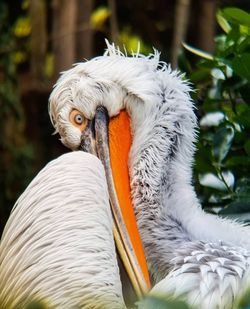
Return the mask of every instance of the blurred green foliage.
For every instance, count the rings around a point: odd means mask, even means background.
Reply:
[[[33,154],[31,145],[25,141],[24,134],[24,115],[23,110],[17,90],[17,80],[16,63],[14,60],[16,52],[18,51],[12,25],[9,23],[7,6],[3,3],[0,3],[0,77],[0,154],[1,158],[0,163],[0,185],[1,189],[0,194],[0,226],[1,228],[18,195],[24,190],[30,177],[30,168]]]
[[[51,307],[41,302],[32,302],[30,303],[26,306],[25,307],[24,309],[48,309]]]
[[[147,296],[145,298],[138,303],[138,308],[141,309],[191,309],[191,307],[186,304],[186,303],[180,300],[174,300],[170,298],[165,297]]]
[[[204,207],[209,211],[232,217],[239,217],[245,221],[249,221],[250,203],[250,177],[249,173],[250,167],[250,50],[250,14],[240,9],[231,7],[220,10],[217,15],[218,22],[225,33],[215,38],[216,42],[216,49],[213,56],[186,45],[187,49],[203,59],[198,64],[196,69],[192,69],[184,62],[188,76],[198,90],[195,95],[195,99],[198,103],[198,115],[200,119],[200,128],[198,144],[194,168],[197,187],[197,191]]]
[[[239,299],[237,303],[237,307],[235,308],[240,309],[250,309],[250,290],[248,289]]]

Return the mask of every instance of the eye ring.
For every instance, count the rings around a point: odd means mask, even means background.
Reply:
[[[83,132],[87,125],[87,120],[84,116],[79,110],[75,109],[74,109],[70,112],[69,119],[72,125],[79,129],[82,133]]]

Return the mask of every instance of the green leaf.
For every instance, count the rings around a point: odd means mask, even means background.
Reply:
[[[217,176],[212,173],[208,173],[200,174],[198,177],[200,184],[203,186],[215,189],[221,191],[228,191],[228,188],[233,188],[235,179],[233,174],[229,171],[226,171],[220,174],[223,176],[224,181],[223,181],[221,176],[220,178],[220,175]]]
[[[189,45],[183,42],[182,44],[184,48],[200,57],[208,60],[214,60],[214,57],[210,54],[199,49],[192,47]]]
[[[202,82],[203,80],[203,82],[207,80],[209,80],[210,76],[210,70],[207,68],[202,68],[198,70],[197,70],[192,73],[191,73],[189,77],[192,82],[195,83]]]
[[[236,119],[238,120],[238,122],[246,128],[250,128],[250,111],[246,111],[246,112],[239,115],[238,115]]]
[[[238,24],[243,25],[250,27],[250,14],[241,9],[234,7],[230,7],[232,8],[226,8],[222,10],[222,14],[227,21]]]
[[[48,305],[47,307],[44,303],[38,302],[32,302],[26,306],[25,305],[25,309],[48,309]]]
[[[227,33],[231,30],[231,26],[230,25],[225,18],[224,18],[221,10],[218,10],[217,14],[216,15],[217,21],[222,29],[225,30],[223,31]]]
[[[239,178],[235,192],[236,193],[235,198],[236,199],[232,202],[226,207],[219,212],[221,214],[235,214],[250,213],[250,178],[244,177],[240,179]]]
[[[247,292],[246,292],[241,296],[239,302],[238,300],[237,308],[240,309],[250,309],[250,291],[248,288]]]
[[[238,170],[244,167],[250,166],[250,158],[246,156],[235,156],[235,155],[229,159],[227,159],[226,163],[226,167],[229,168],[237,168]]]
[[[242,177],[238,182],[237,185],[236,192],[239,200],[244,201],[250,202],[250,178],[246,177]]]
[[[204,173],[209,172],[215,173],[215,170],[212,164],[211,165],[212,158],[210,148],[210,146],[206,146],[202,144],[200,144],[198,150],[196,154],[195,164],[194,169],[195,167],[196,172],[200,173]]]
[[[237,50],[239,54],[241,54],[245,52],[248,52],[250,49],[250,35],[246,36],[242,36],[241,34],[239,45],[238,43]],[[250,29],[249,30],[250,32]]]
[[[236,201],[231,203],[226,207],[222,209],[219,213],[220,214],[230,214],[243,213],[250,212],[250,199],[249,202],[245,201]]]
[[[249,140],[244,144],[244,148],[246,152],[248,155],[249,157],[250,155],[250,140]]]
[[[243,78],[247,79],[250,83],[250,53],[244,53],[240,55],[237,55],[235,58],[232,62],[232,67],[236,74]]]
[[[143,299],[143,300],[139,302],[138,307],[140,309],[153,309],[151,308],[158,309],[191,309],[190,305],[189,307],[185,302],[179,300],[175,300],[157,297],[149,296],[148,296]]]
[[[239,104],[236,106],[236,110],[237,114],[242,115],[243,115],[250,112],[250,106],[249,106],[245,104]]]
[[[192,68],[190,63],[187,57],[186,56],[186,55],[183,51],[179,53],[178,58],[178,67],[180,71],[185,72],[188,74],[191,74],[192,72]]]
[[[229,151],[234,138],[234,130],[233,128],[228,126],[229,127],[223,127],[218,129],[215,134],[214,136],[212,153],[215,160],[220,163],[224,160],[227,155]]]

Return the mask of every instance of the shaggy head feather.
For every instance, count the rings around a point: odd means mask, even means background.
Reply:
[[[192,166],[195,140],[196,120],[190,95],[190,86],[177,71],[172,71],[168,65],[160,61],[158,51],[146,57],[138,53],[128,58],[112,45],[108,44],[107,52],[102,56],[76,65],[60,77],[50,97],[49,111],[51,119],[64,144],[73,150],[80,146],[81,132],[70,123],[69,116],[73,109],[78,109],[86,119],[93,119],[97,106],[103,105],[107,108],[110,117],[117,115],[122,109],[126,109],[130,117],[131,130],[133,141],[128,162],[131,182],[131,191],[135,213],[153,283],[157,283],[152,293],[170,293],[175,296],[181,296],[199,308],[207,309],[224,308],[230,306],[244,285],[249,284],[250,242],[250,229],[235,222],[221,219],[203,212],[198,201],[192,185]],[[92,198],[101,198],[94,189]],[[85,183],[88,187],[88,178]]]
[[[113,46],[109,44],[106,53],[102,56],[77,65],[62,75],[50,97],[50,114],[55,127],[60,134],[63,143],[73,149],[79,147],[80,135],[68,122],[69,112],[74,108],[79,109],[87,119],[93,118],[97,105],[105,105],[111,117],[126,109],[130,116],[133,142],[130,152],[129,165],[131,184],[131,192],[138,225],[140,230],[151,275],[154,283],[162,281],[162,285],[157,285],[154,291],[174,292],[174,296],[183,295],[189,302],[201,308],[223,308],[235,298],[248,272],[249,254],[244,251],[250,248],[250,230],[237,223],[221,219],[202,212],[192,185],[192,170],[196,125],[196,119],[193,109],[193,103],[190,97],[190,86],[177,71],[172,71],[168,64],[160,62],[158,51],[146,57],[138,53],[129,58]],[[241,271],[237,272],[234,261],[236,252],[241,252]],[[214,280],[212,289],[204,290],[203,278]],[[226,266],[220,263],[229,247],[232,253]],[[219,258],[218,271],[214,276],[209,274],[215,271],[213,260]],[[191,256],[195,262],[188,264],[188,258]],[[201,250],[206,257],[200,262]],[[213,248],[220,248],[213,257]],[[223,274],[226,274],[227,280],[225,285]],[[228,274],[228,265],[232,266]],[[192,279],[193,284],[187,284]]]

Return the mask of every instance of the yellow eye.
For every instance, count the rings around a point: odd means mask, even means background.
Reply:
[[[79,111],[75,109],[73,109],[70,114],[70,121],[74,126],[78,128],[83,132],[87,125],[87,120],[80,111]]]
[[[76,114],[74,118],[75,123],[79,125],[81,125],[83,122],[83,118],[81,114]]]

